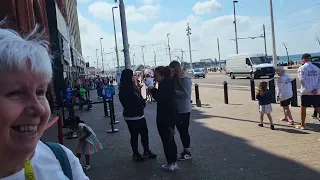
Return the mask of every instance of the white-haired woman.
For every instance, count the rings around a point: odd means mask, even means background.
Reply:
[[[52,76],[52,69],[51,60],[48,53],[48,43],[40,38],[39,34],[37,35],[36,30],[25,38],[23,38],[13,31],[6,29],[0,29],[0,113],[0,175],[0,179],[13,180],[20,180],[29,179],[33,180],[48,179],[65,179],[84,180],[89,178],[84,173],[79,161],[70,150],[65,147],[58,144],[45,144],[39,140],[43,133],[50,115],[50,108],[46,96],[47,87],[51,80]]]

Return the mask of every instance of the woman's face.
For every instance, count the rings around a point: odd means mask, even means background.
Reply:
[[[45,80],[38,76],[33,75],[28,71],[23,72],[0,72],[0,77],[7,77],[5,78],[0,78],[0,145],[0,155],[2,154],[9,155],[10,153],[18,155],[28,155],[34,151],[39,140],[43,133],[51,112],[46,96],[45,97],[48,84]]]
[[[154,74],[154,79],[156,82],[160,82],[162,78],[159,72],[157,71],[155,71]]]

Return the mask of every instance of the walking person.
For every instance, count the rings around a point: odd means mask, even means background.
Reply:
[[[179,132],[180,136],[184,149],[178,158],[178,160],[187,160],[192,158],[190,147],[189,122],[190,123],[191,101],[192,82],[187,73],[183,73],[183,71],[179,62],[177,61],[172,61],[169,66],[174,70],[173,79],[173,80],[175,84],[175,90],[176,94],[175,101],[177,108],[177,119],[176,126]]]
[[[119,98],[121,103],[123,107],[123,117],[127,124],[131,137],[130,141],[133,154],[133,161],[144,161],[144,159],[155,159],[157,156],[151,152],[149,148],[149,144],[148,129],[146,120],[144,114],[144,109],[146,105],[145,101],[136,86],[134,80],[133,75],[133,71],[129,69],[122,70],[119,91]],[[138,140],[139,134],[141,137],[141,142],[143,146],[144,151],[143,156],[139,153],[138,148]]]
[[[294,123],[294,121],[292,117],[291,111],[289,106],[290,106],[293,94],[292,87],[291,79],[289,75],[285,72],[284,68],[280,66],[276,69],[276,73],[280,76],[279,77],[277,81],[277,89],[276,87],[277,95],[277,101],[280,102],[281,107],[283,108],[284,114],[284,118],[280,120],[285,121],[286,121],[291,125],[295,124]]]
[[[305,53],[302,57],[302,61],[304,64],[298,70],[298,76],[301,83],[301,95],[302,93],[301,100],[301,124],[296,126],[297,129],[301,129],[303,130],[305,129],[306,109],[308,107],[314,107],[319,114],[320,110],[320,69],[311,62],[312,57],[310,56],[312,55]]]
[[[174,84],[171,78],[171,68],[167,67],[160,66],[155,69],[155,79],[159,84],[158,89],[149,87],[150,91],[155,99],[157,103],[157,116],[156,118],[158,131],[162,141],[163,145],[164,152],[167,160],[167,164],[162,166],[162,170],[172,171],[177,170],[178,166],[176,162],[177,160],[177,147],[174,138],[175,121],[177,112],[174,100],[175,98],[175,89]]]

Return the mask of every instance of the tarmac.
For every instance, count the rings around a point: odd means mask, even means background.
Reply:
[[[298,130],[284,122],[279,121],[284,116],[279,104],[273,104],[273,117],[276,130],[271,130],[266,119],[264,128],[258,127],[259,118],[258,105],[256,101],[251,101],[250,92],[235,90],[229,90],[229,104],[224,104],[222,89],[204,87],[200,87],[200,99],[202,103],[202,107],[197,107],[193,103],[190,126],[192,160],[178,162],[179,168],[178,172],[163,172],[160,167],[166,162],[164,155],[161,141],[157,131],[155,119],[156,115],[156,103],[148,104],[145,110],[145,115],[148,123],[150,144],[151,150],[159,157],[155,160],[148,160],[142,163],[136,163],[131,160],[132,156],[129,131],[125,122],[122,118],[122,107],[117,96],[113,97],[117,120],[121,122],[115,125],[119,132],[110,134],[106,131],[110,129],[110,117],[104,117],[102,104],[93,105],[93,111],[81,110],[75,111],[95,132],[105,148],[92,156],[92,169],[85,173],[93,180],[202,180],[305,180],[320,180],[320,124],[318,120],[307,119],[307,131]],[[53,126],[44,133],[43,141],[57,142],[57,127]],[[68,140],[64,139],[65,145],[75,152],[78,139]],[[183,151],[178,131],[175,137],[178,147],[178,152]],[[294,118],[298,121],[300,116],[299,108],[292,108]],[[96,93],[92,91],[91,96],[93,101],[97,101]],[[313,108],[308,111],[308,116],[312,116]],[[193,90],[193,101],[195,101]],[[141,152],[142,148],[139,143]]]

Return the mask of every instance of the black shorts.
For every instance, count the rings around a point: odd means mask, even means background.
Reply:
[[[301,98],[301,106],[304,107],[310,107],[319,108],[320,106],[320,95],[302,95]]]
[[[280,102],[281,107],[285,107],[291,105],[292,98],[290,98],[286,100]]]

